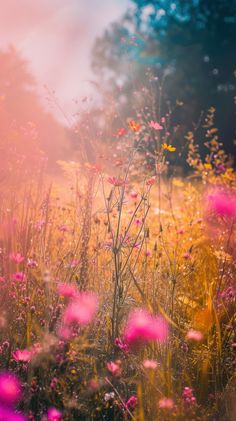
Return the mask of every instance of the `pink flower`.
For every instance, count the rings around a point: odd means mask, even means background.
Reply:
[[[0,421],[26,421],[26,417],[22,414],[14,411],[14,410],[9,408],[5,406],[0,405]]]
[[[77,296],[78,292],[76,286],[72,284],[64,283],[60,283],[58,286],[57,290],[59,295],[68,298],[75,298]]]
[[[197,341],[202,341],[204,337],[202,333],[202,332],[191,329],[187,332],[186,338],[190,340]]]
[[[118,137],[122,137],[127,134],[127,130],[125,128],[121,127],[122,128],[118,128],[117,131],[116,135],[114,136]]]
[[[133,199],[137,199],[138,195],[138,193],[134,191],[131,191],[130,193],[130,197]]]
[[[186,409],[196,404],[196,399],[191,388],[187,387],[185,387],[182,394],[183,402]]]
[[[90,323],[93,319],[96,313],[98,306],[98,302],[97,297],[92,293],[88,292],[84,292],[78,294],[76,298],[70,303],[65,311],[64,316],[64,324],[69,325],[74,323],[78,323],[80,325],[86,325]]]
[[[123,179],[117,178],[113,176],[111,176],[107,178],[107,181],[111,184],[117,187],[120,186],[124,186],[122,185],[128,184],[126,183],[128,182]]]
[[[174,403],[172,399],[170,398],[163,398],[159,400],[159,408],[164,409],[172,409],[174,405]]]
[[[128,319],[127,324],[125,328],[124,335],[125,342],[132,347],[133,346],[150,342],[164,342],[167,340],[168,332],[168,325],[165,319],[161,316],[156,316],[152,315],[147,311],[143,309],[139,309],[131,312]]]
[[[22,350],[16,350],[16,351],[12,353],[13,358],[17,361],[24,362],[29,362],[31,358],[32,354],[31,351],[27,350],[28,349],[24,349]]]
[[[1,283],[5,282],[5,278],[2,276],[0,276],[0,283]]]
[[[28,259],[27,262],[27,266],[28,268],[32,268],[32,269],[37,267],[38,265],[38,263],[34,260],[32,259]]]
[[[20,282],[25,281],[26,277],[26,275],[22,272],[16,272],[12,274],[12,280]]]
[[[62,419],[62,415],[61,411],[60,411],[57,409],[53,407],[52,407],[48,409],[47,415],[48,421],[60,421]]]
[[[149,369],[156,369],[158,365],[158,363],[154,360],[146,359],[145,361],[144,359],[143,366],[144,368]]]
[[[0,402],[5,405],[9,405],[9,406],[13,405],[18,401],[20,400],[21,396],[21,386],[18,378],[13,374],[9,372],[1,372],[0,375]]]
[[[125,343],[122,339],[118,338],[115,339],[115,344],[118,348],[124,352],[128,352],[128,348],[129,348],[127,343]]]
[[[155,176],[152,177],[146,181],[146,185],[149,186],[151,186],[155,184],[156,180]]]
[[[51,389],[55,389],[56,388],[58,383],[58,379],[55,377],[53,377],[50,383],[50,385]]]
[[[209,210],[214,212],[220,216],[225,217],[231,218],[235,218],[236,216],[236,195],[231,192],[226,190],[221,190],[219,189],[214,192],[208,195],[207,198],[207,202]]]
[[[19,253],[11,253],[9,257],[11,258],[9,259],[15,263],[22,263],[24,261],[24,257]]]
[[[138,400],[136,396],[132,395],[128,400],[125,405],[126,407],[126,408],[130,409],[134,409],[136,406],[138,402]]]
[[[154,122],[153,120],[149,122],[149,127],[154,129],[157,130],[162,130],[163,128],[158,122]]]
[[[121,371],[120,365],[116,363],[111,361],[112,362],[107,363],[106,368],[107,366],[108,371],[112,372],[110,373],[114,375],[119,375]]]

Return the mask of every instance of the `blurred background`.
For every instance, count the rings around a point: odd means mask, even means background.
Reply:
[[[0,145],[1,161],[6,162],[7,154],[21,154],[25,163],[30,160],[36,147],[48,157],[52,169],[57,159],[76,159],[82,143],[86,144],[88,159],[94,161],[93,142],[113,142],[112,134],[130,118],[137,118],[137,113],[133,101],[133,93],[148,85],[155,108],[160,101],[152,84],[158,81],[162,90],[162,101],[173,108],[177,101],[181,105],[172,115],[172,125],[181,127],[177,141],[181,143],[186,133],[198,124],[203,112],[213,105],[216,109],[216,125],[219,129],[219,135],[228,153],[234,156],[235,122],[235,110],[234,106],[236,87],[236,1],[227,0],[87,0],[42,0],[38,2],[30,0],[1,0],[0,69],[0,126],[1,138]]]

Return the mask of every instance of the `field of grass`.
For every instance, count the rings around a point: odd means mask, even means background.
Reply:
[[[61,173],[60,179],[44,173],[42,158],[36,159],[33,168],[22,165],[9,152],[7,178],[2,180],[0,208],[0,371],[0,420],[10,421],[37,420],[112,420],[160,421],[171,420],[233,420],[235,416],[235,308],[235,260],[236,178],[231,163],[218,140],[217,132],[210,117],[206,129],[207,156],[201,161],[194,139],[194,133],[188,133],[185,140],[190,170],[185,176],[178,177],[173,170],[169,177],[167,160],[179,153],[178,146],[173,147],[168,140],[158,143],[151,167],[147,170],[139,139],[144,123],[130,121],[127,129],[121,128],[114,142],[119,146],[115,158],[111,155],[108,170],[96,163],[59,162]],[[147,128],[155,133],[160,133],[160,123],[152,122]]]

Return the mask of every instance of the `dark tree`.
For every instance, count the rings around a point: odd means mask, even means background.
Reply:
[[[93,54],[93,66],[106,92],[113,91],[117,100],[121,102],[120,111],[123,116],[130,115],[132,107],[130,100],[132,90],[145,79],[145,73],[148,66],[156,77],[164,79],[165,100],[170,100],[173,104],[177,99],[184,102],[181,112],[175,116],[177,122],[181,123],[186,129],[191,128],[193,122],[198,121],[201,110],[205,110],[213,105],[217,108],[216,123],[219,127],[221,136],[228,150],[232,152],[232,141],[235,134],[233,98],[235,94],[236,87],[234,73],[236,66],[236,2],[228,0],[194,0],[190,1],[182,0],[133,0],[134,7],[130,9],[120,21],[113,24],[96,43]],[[120,84],[124,88],[121,95]],[[126,100],[122,97],[126,92]]]

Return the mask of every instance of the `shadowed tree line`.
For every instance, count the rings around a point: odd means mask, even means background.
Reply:
[[[124,119],[130,116],[132,108],[132,93],[146,78],[147,66],[154,76],[159,78],[163,84],[162,99],[163,105],[167,101],[174,104],[176,100],[183,101],[183,107],[173,114],[173,125],[180,123],[185,131],[191,129],[194,123],[198,122],[202,110],[206,110],[212,106],[216,106],[216,122],[221,138],[228,152],[234,153],[233,140],[235,136],[234,113],[234,98],[236,87],[234,72],[236,68],[236,56],[235,52],[236,36],[236,2],[223,0],[194,0],[190,1],[182,0],[132,0],[132,6],[120,20],[112,24],[96,42],[93,52],[93,59],[92,63],[100,84],[104,87],[105,96],[112,93],[119,105],[119,112]]]

